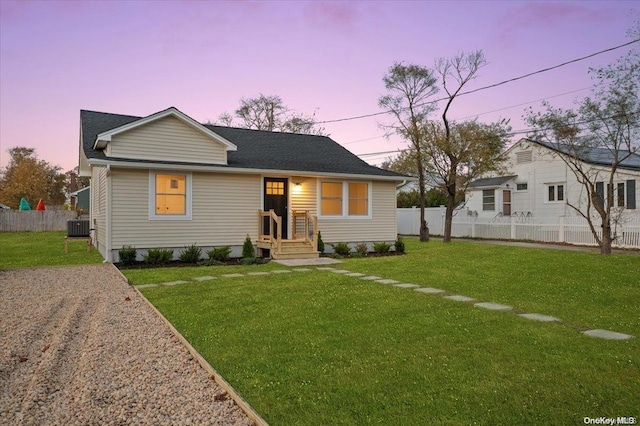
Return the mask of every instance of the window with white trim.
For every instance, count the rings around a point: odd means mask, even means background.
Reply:
[[[565,184],[547,184],[547,197],[546,202],[563,202],[565,199]]]
[[[519,191],[527,191],[528,189],[528,183],[526,182],[524,183],[516,183],[516,190]]]
[[[494,189],[490,189],[488,190],[484,190],[482,191],[483,199],[483,211],[495,211],[495,191]]]
[[[328,181],[322,181],[320,184],[320,215],[327,217],[370,217],[371,207],[371,184],[367,182],[350,182]]]
[[[168,173],[150,172],[150,219],[181,220],[187,220],[191,219],[191,174],[187,173]]]

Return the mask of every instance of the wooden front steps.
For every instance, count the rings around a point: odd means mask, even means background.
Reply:
[[[271,244],[264,242],[258,242],[258,247],[269,249],[271,258],[278,260],[281,259],[294,259],[319,258],[319,252],[313,250],[313,246],[312,243],[304,240],[281,240],[279,250],[278,249],[275,243]]]

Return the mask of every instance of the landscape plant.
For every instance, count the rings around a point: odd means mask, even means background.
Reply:
[[[222,247],[214,248],[211,250],[207,251],[207,255],[210,260],[221,262],[225,262],[229,260],[231,252],[232,251],[230,246],[224,246]]]
[[[369,251],[368,246],[368,244],[363,242],[358,244],[354,247],[354,254],[355,254],[360,257],[366,257]]]
[[[340,256],[348,256],[351,251],[351,249],[347,243],[343,242],[339,242],[331,245],[335,253]]]
[[[395,252],[398,254],[404,254],[405,252],[405,245],[404,240],[400,237],[398,237],[394,244]]]
[[[202,256],[202,250],[194,244],[186,247],[180,252],[179,256],[179,260],[186,263],[190,263],[195,264],[199,262]]]
[[[137,251],[134,246],[129,245],[125,245],[119,251],[119,260],[122,265],[129,266],[135,264],[137,260]]]
[[[253,244],[249,235],[247,233],[247,235],[244,241],[242,251],[242,258],[255,258],[255,250]]]
[[[142,256],[145,263],[153,265],[159,265],[166,264],[173,260],[173,256],[174,252],[172,249],[166,249],[157,248],[153,249],[149,249],[146,255]]]
[[[373,247],[375,252],[381,254],[387,253],[390,251],[391,245],[385,242],[375,242]]]

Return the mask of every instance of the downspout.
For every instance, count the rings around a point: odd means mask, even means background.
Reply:
[[[106,181],[106,186],[105,190],[106,194],[105,230],[106,236],[106,240],[105,244],[106,250],[106,254],[105,263],[113,263],[112,248],[112,217],[111,213],[112,209],[111,178],[111,166],[107,164]]]

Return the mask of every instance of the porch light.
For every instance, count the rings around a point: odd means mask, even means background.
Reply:
[[[300,182],[294,182],[293,189],[293,193],[296,194],[300,194],[302,191],[302,186]]]

